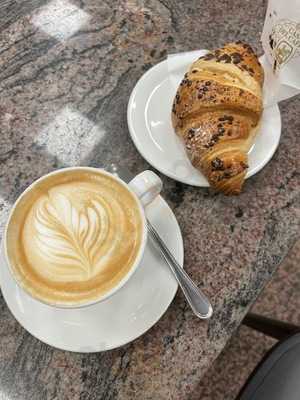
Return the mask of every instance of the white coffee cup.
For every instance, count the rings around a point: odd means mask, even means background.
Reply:
[[[95,300],[89,301],[83,304],[65,305],[53,304],[49,302],[44,302],[46,304],[58,308],[79,308],[89,306],[107,299],[123,287],[140,265],[144,252],[147,241],[147,226],[144,208],[154,200],[159,194],[162,188],[162,181],[156,174],[151,171],[147,170],[139,174],[128,184],[112,174],[104,170],[90,167],[71,167],[57,170],[45,175],[34,182],[19,196],[12,208],[4,231],[3,242],[5,259],[12,276],[18,285],[28,294],[34,297],[21,283],[18,279],[11,265],[8,255],[7,245],[9,240],[7,233],[10,222],[16,208],[26,193],[33,189],[36,185],[50,176],[68,171],[77,170],[95,172],[102,172],[100,173],[106,175],[115,180],[124,187],[136,198],[142,223],[142,236],[138,252],[133,263],[128,272],[114,287]],[[39,301],[43,302],[41,299],[34,298]]]

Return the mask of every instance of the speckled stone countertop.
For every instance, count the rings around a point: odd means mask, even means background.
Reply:
[[[236,0],[215,1],[139,0],[104,1],[96,0],[5,0],[0,3],[0,222],[2,228],[11,205],[24,188],[39,176],[59,167],[70,165],[102,166],[110,162],[123,162],[133,171],[140,171],[148,167],[135,148],[128,134],[126,112],[128,97],[138,78],[149,68],[170,53],[201,48],[212,48],[235,39],[246,40],[261,52],[259,41],[267,2],[263,0],[240,1]],[[65,400],[108,399],[198,399],[197,387],[201,378],[234,332],[246,312],[290,248],[299,232],[300,218],[300,138],[300,97],[281,103],[283,128],[280,146],[270,163],[258,174],[247,181],[242,195],[232,198],[214,194],[207,189],[189,187],[164,177],[164,196],[175,212],[183,233],[185,248],[185,268],[211,298],[215,312],[210,322],[198,321],[192,314],[179,292],[164,317],[145,335],[123,348],[99,354],[74,354],[53,349],[32,337],[14,320],[1,297],[0,350],[0,399],[61,399]]]

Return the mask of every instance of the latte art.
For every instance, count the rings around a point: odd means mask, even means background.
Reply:
[[[8,235],[16,237],[8,249],[14,269],[21,284],[35,296],[44,301],[63,305],[83,303],[97,298],[119,283],[122,278],[127,274],[134,262],[140,246],[142,234],[142,220],[137,202],[127,189],[109,176],[99,173],[67,171],[57,175],[49,176],[49,180],[43,181],[26,194],[16,209],[9,226]]]
[[[40,258],[44,266],[41,273],[50,277],[57,277],[60,281],[76,280],[80,281],[88,279],[95,275],[105,268],[106,261],[116,249],[123,234],[124,213],[120,205],[115,201],[112,209],[102,198],[94,198],[87,207],[79,211],[69,198],[62,191],[40,200],[29,219],[29,224],[33,224],[35,232],[26,246],[27,257],[30,258],[32,253],[37,253],[36,256]],[[111,235],[112,224],[114,220],[119,222],[118,231]],[[91,197],[92,194],[87,192],[87,196]]]

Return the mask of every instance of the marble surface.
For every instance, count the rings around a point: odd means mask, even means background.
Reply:
[[[97,0],[4,0],[0,4],[0,224],[2,229],[11,205],[24,188],[38,177],[56,168],[69,165],[103,166],[110,162],[124,163],[134,172],[149,167],[136,151],[128,133],[126,115],[127,101],[134,84],[147,69],[173,52],[214,47],[235,39],[246,40],[261,53],[259,41],[267,1],[261,0],[245,0],[242,8],[239,0],[214,1],[138,0],[103,1]],[[48,399],[79,400],[92,399],[198,399],[197,386],[202,376],[218,355],[239,324],[241,320],[294,242],[299,233],[300,217],[300,140],[299,97],[281,103],[283,130],[279,148],[270,163],[254,177],[247,181],[243,192],[239,197],[229,198],[212,193],[209,189],[199,189],[177,183],[163,176],[164,195],[176,214],[184,236],[186,269],[212,300],[215,312],[210,322],[202,322],[193,317],[179,292],[170,308],[157,325],[141,338],[120,349],[98,354],[74,354],[53,349],[33,338],[15,321],[1,297],[0,352],[0,399]]]

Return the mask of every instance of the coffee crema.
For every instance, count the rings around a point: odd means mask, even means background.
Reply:
[[[38,182],[21,197],[10,219],[7,231],[7,253],[14,274],[19,283],[33,296],[44,302],[56,305],[68,306],[84,304],[99,299],[118,284],[131,269],[139,252],[143,235],[143,222],[138,203],[133,195],[120,183],[108,175],[93,170],[76,169],[72,170],[63,170],[47,177]]]

